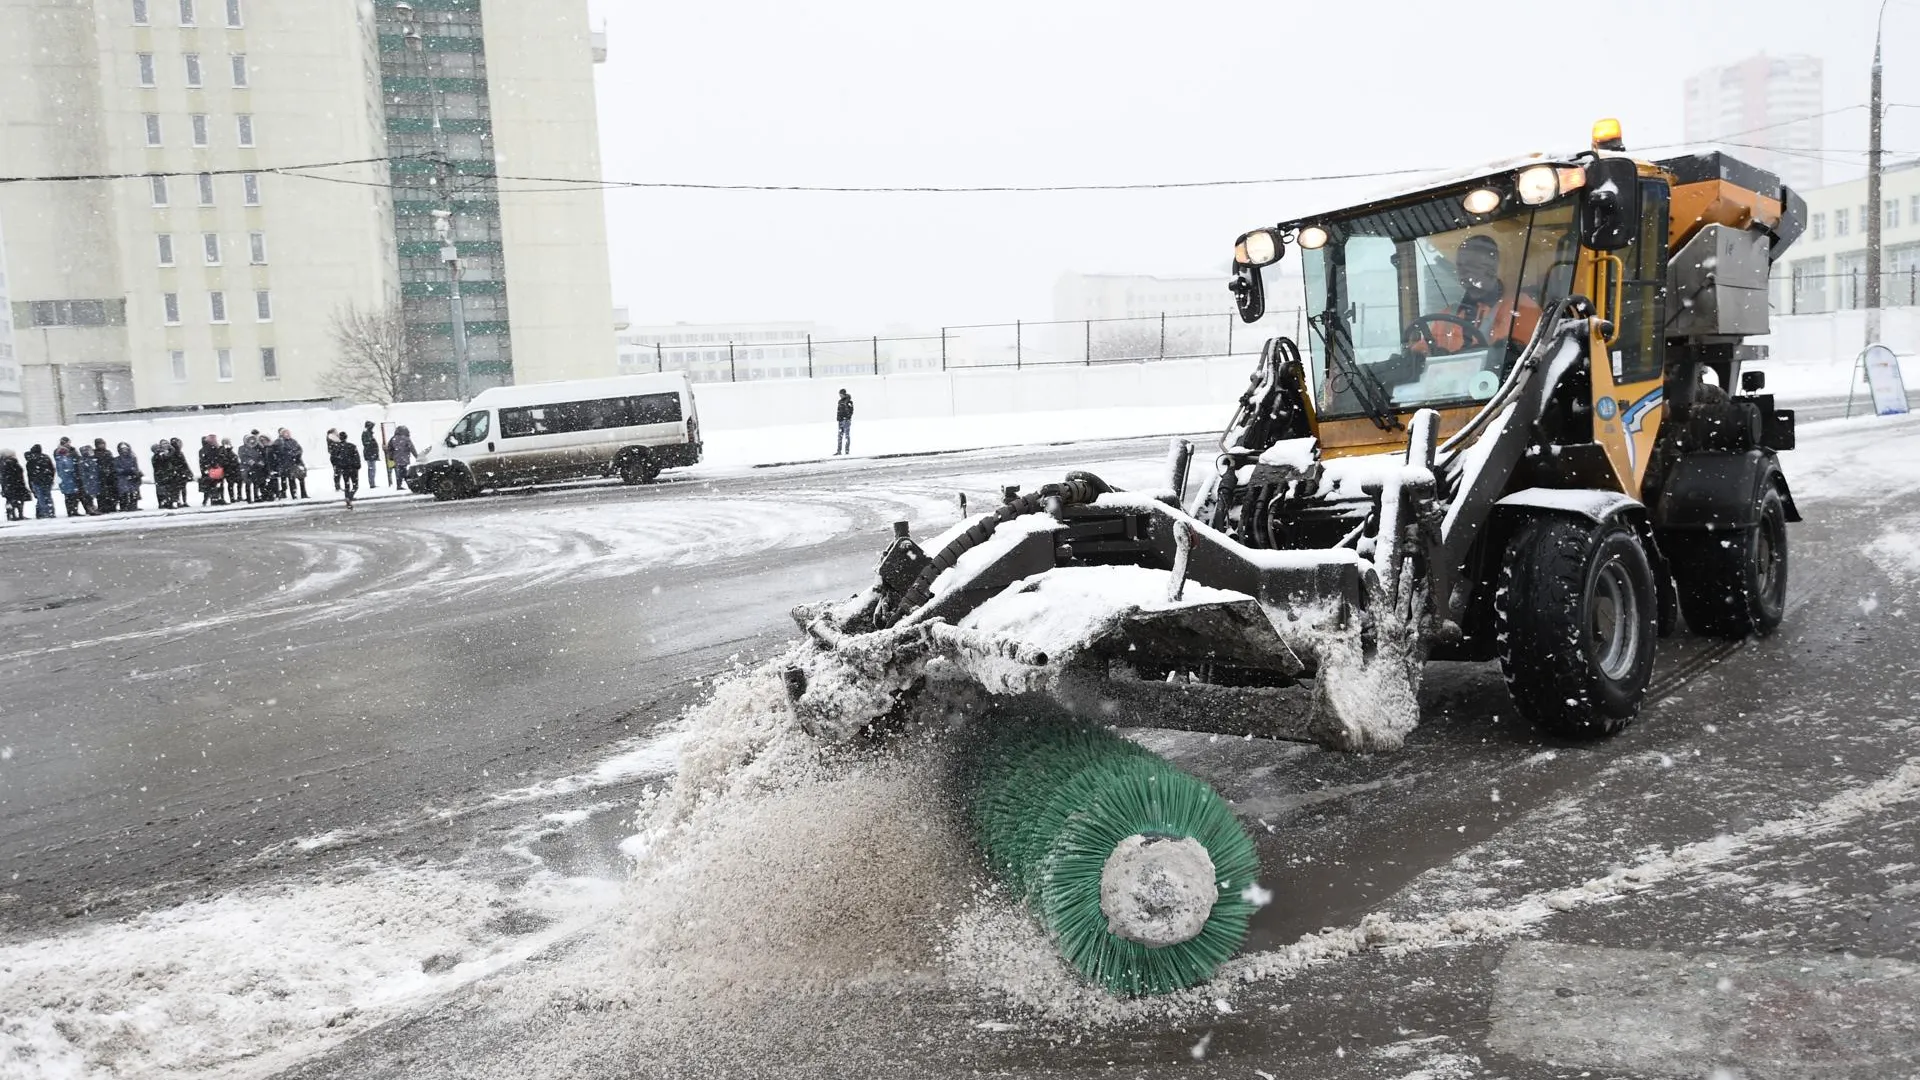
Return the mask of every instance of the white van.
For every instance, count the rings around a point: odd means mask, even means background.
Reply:
[[[633,485],[652,481],[663,468],[697,464],[703,451],[692,389],[684,371],[494,388],[478,394],[467,407],[467,412],[408,469],[408,488],[443,500],[470,496],[489,488],[611,476]]]

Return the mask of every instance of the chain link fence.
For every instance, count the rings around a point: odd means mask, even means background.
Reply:
[[[958,325],[919,335],[829,339],[773,337],[757,333],[742,333],[743,340],[697,343],[622,339],[618,352],[622,374],[686,370],[696,382],[736,382],[775,379],[926,373],[957,370],[1131,363],[1258,354],[1269,336],[1300,336],[1300,310],[1270,311],[1258,324],[1243,324],[1236,313],[1167,313],[1141,317]]]

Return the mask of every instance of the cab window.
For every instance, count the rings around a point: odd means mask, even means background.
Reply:
[[[447,440],[448,446],[460,446],[479,442],[487,438],[490,428],[489,415],[488,411],[482,410],[467,414],[449,433]]]

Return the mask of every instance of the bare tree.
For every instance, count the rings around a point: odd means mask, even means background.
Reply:
[[[330,392],[356,401],[386,405],[415,396],[408,392],[415,389],[417,346],[408,330],[403,308],[397,299],[377,308],[363,308],[351,302],[335,311],[329,328],[336,354],[333,365],[321,378],[322,386]]]

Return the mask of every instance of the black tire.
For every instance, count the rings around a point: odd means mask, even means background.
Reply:
[[[1495,607],[1501,667],[1512,698],[1524,717],[1545,730],[1577,737],[1601,737],[1623,730],[1637,714],[1652,671],[1657,637],[1657,592],[1649,561],[1636,532],[1619,522],[1601,525],[1562,517],[1542,517],[1519,529],[1507,546]]]
[[[455,471],[450,469],[440,473],[435,479],[433,487],[433,496],[436,501],[451,501],[464,498],[470,493],[462,477]]]
[[[1788,547],[1785,505],[1770,476],[1758,498],[1759,525],[1740,534],[1704,533],[1669,536],[1662,547],[1669,552],[1681,609],[1690,630],[1697,635],[1733,640],[1773,633],[1784,617],[1788,570]]]
[[[645,451],[637,448],[624,451],[617,462],[618,470],[622,483],[630,485],[650,483],[660,474],[661,466]]]

